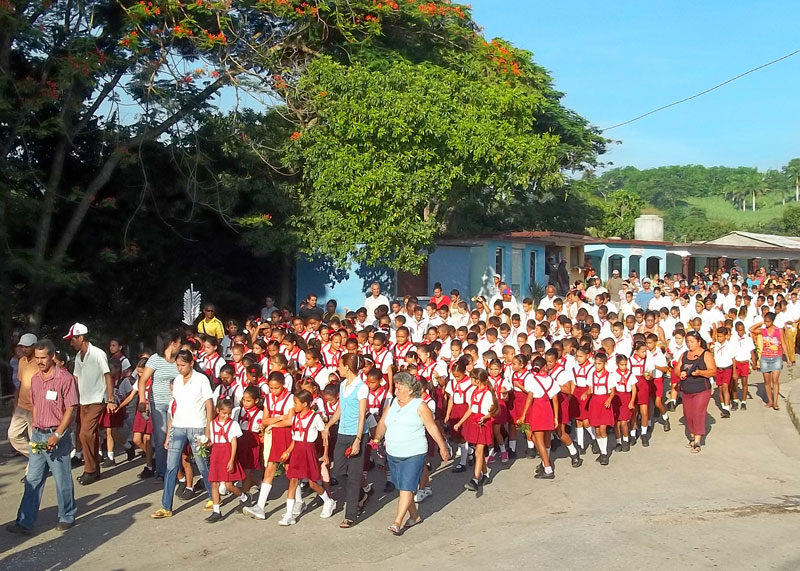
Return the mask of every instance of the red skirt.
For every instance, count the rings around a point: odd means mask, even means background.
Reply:
[[[497,414],[493,419],[494,424],[504,425],[508,423],[510,418],[510,415],[507,404],[504,400],[498,399],[498,410]]]
[[[604,404],[608,397],[608,395],[593,395],[589,400],[589,419],[591,427],[608,426],[613,426],[615,422],[613,406],[605,409]]]
[[[242,436],[237,439],[237,459],[243,470],[257,470],[261,469],[261,461],[262,455],[257,434],[249,430],[244,430]]]
[[[141,412],[137,411],[135,414],[132,430],[133,433],[138,433],[152,435],[153,430],[153,426],[152,417],[148,416],[147,420],[145,420]]]
[[[622,392],[617,392],[614,401],[612,402],[612,406],[616,420],[619,421],[631,421],[633,417],[633,411],[628,407],[631,401],[632,393]]]
[[[232,482],[242,480],[246,477],[244,471],[239,463],[238,459],[234,460],[233,472],[228,472],[227,465],[230,459],[232,447],[230,443],[219,443],[213,445],[211,449],[210,461],[208,478],[210,482]]]
[[[467,404],[455,404],[455,402],[452,406],[451,413],[447,425],[450,430],[457,434],[462,435],[463,427],[459,430],[454,430],[454,425],[458,423],[462,419],[468,408]]]
[[[731,383],[733,371],[733,367],[731,366],[726,368],[721,369],[717,369],[716,382],[719,385],[728,385]]]
[[[271,435],[272,441],[271,448],[269,453],[268,462],[273,462],[277,463],[281,462],[281,456],[288,448],[292,440],[290,427],[280,427],[271,429]]]
[[[314,442],[295,441],[293,449],[286,470],[286,477],[292,479],[307,479],[313,481],[321,481],[320,463],[318,459],[316,447]]]
[[[435,409],[434,418],[442,423],[446,414],[446,408],[445,391],[441,387],[437,386],[432,389],[430,395],[435,403]]]
[[[513,389],[511,405],[509,412],[510,416],[514,423],[518,422],[522,417],[527,399],[528,394],[526,392],[515,389]]]
[[[120,428],[122,427],[127,416],[125,408],[119,408],[113,413],[109,413],[107,409],[104,409],[99,422],[99,428]]]
[[[555,420],[552,403],[551,399],[544,397],[539,398],[534,398],[527,415],[526,421],[530,426],[532,432],[550,431],[554,430],[554,426]]]
[[[672,388],[680,382],[680,380],[679,376],[675,375],[674,372],[670,372],[670,380],[671,388]]]
[[[577,412],[577,408],[575,404],[575,400],[571,395],[561,392],[557,396],[559,404],[559,418],[558,420],[559,424],[564,425],[568,424],[575,416]]]
[[[573,397],[577,404],[577,413],[572,417],[577,420],[589,420],[589,404],[591,399],[581,400],[581,397],[588,391],[588,387],[575,387]]]
[[[335,447],[338,436],[338,426],[339,426],[338,422],[330,428],[328,441],[329,453],[332,460],[332,454]],[[324,455],[324,444],[322,434],[320,434],[315,443],[315,446],[317,453],[320,458]]]
[[[462,435],[467,442],[474,445],[481,445],[491,446],[493,442],[493,419],[487,420],[483,427],[478,424],[483,415],[476,413],[472,413],[468,420],[462,425],[461,430]]]
[[[636,385],[637,389],[636,402],[637,405],[645,405],[649,404],[651,397],[650,383],[646,380],[644,376],[636,376],[637,381]]]

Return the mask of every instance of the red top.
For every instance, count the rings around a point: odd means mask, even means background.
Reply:
[[[65,368],[53,365],[49,379],[44,379],[41,370],[32,376],[31,387],[31,396],[34,407],[34,427],[43,429],[53,428],[59,425],[67,408],[78,406],[77,385],[73,376]]]
[[[434,296],[430,298],[430,303],[435,304],[437,309],[441,308],[444,305],[451,306],[451,299],[446,295],[442,295],[442,297],[437,300]]]

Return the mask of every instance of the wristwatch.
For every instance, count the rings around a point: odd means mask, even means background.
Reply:
[[[63,434],[63,433],[54,432],[54,433],[58,439],[59,441],[62,438]]]

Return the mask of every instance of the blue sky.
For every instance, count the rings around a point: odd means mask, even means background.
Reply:
[[[567,94],[563,102],[601,128],[625,121],[655,108],[703,90],[743,72],[800,48],[800,2],[795,0],[747,2],[743,0],[649,2],[618,1],[610,2],[562,0],[472,0],[473,16],[488,38],[502,37],[534,53],[534,59],[553,74],[556,87]],[[606,136],[623,141],[603,157],[617,166],[631,165],[641,168],[675,164],[695,164],[778,168],[800,154],[800,53],[793,57],[745,77],[704,96],[608,132]]]

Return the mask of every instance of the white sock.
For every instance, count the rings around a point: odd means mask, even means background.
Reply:
[[[574,444],[575,443],[568,445],[567,448],[571,457],[577,454],[577,450]]]
[[[293,499],[288,499],[287,497],[286,504],[286,514],[290,516],[290,518],[293,514],[293,509],[295,504],[295,500]]]
[[[600,449],[600,453],[604,455],[607,454],[607,437],[598,437],[597,440]]]
[[[494,456],[495,454],[495,448],[493,445],[489,450],[487,456]]]
[[[327,492],[324,489],[323,491],[319,496],[322,500],[323,502],[327,503],[331,501],[331,499]]]
[[[584,447],[584,429],[581,427],[577,427],[576,432],[577,430],[577,438],[578,446],[582,448]]]
[[[529,449],[533,449],[534,447],[534,442],[530,440],[526,440],[527,446]]]
[[[635,428],[630,430],[630,435],[632,438],[636,438],[637,436],[637,428],[636,430]]]
[[[507,452],[506,447],[504,444],[500,444],[499,447],[501,454]]]
[[[723,403],[722,408],[725,409],[723,410],[730,411],[730,405],[724,405]]]
[[[647,434],[647,432],[649,427],[648,426],[644,426],[641,428],[642,436],[648,435]]]
[[[586,429],[592,439],[595,440],[597,439],[594,427],[593,427],[586,428]]]
[[[517,444],[517,443],[516,439],[512,440],[509,440],[509,447],[512,452],[516,452]]]
[[[114,452],[112,451],[108,451],[107,454],[108,459],[113,460],[114,458]]]
[[[466,442],[459,445],[460,452],[461,452],[459,460],[459,464],[466,467],[468,460],[468,454],[469,446]]]
[[[668,415],[669,414],[665,413],[663,414],[662,415],[662,420],[667,421],[669,420]]]
[[[178,482],[184,483],[186,482],[186,478],[184,477],[182,478],[178,478]]]
[[[629,437],[627,436],[622,436],[622,440],[623,442],[627,442],[629,441]]]
[[[259,494],[257,502],[258,507],[263,509],[266,505],[268,497],[272,487],[272,484],[262,483],[260,487]]]
[[[221,513],[220,508],[220,504],[213,504],[213,511],[218,514]]]
[[[544,472],[548,474],[549,474],[553,472],[553,470],[552,466],[545,466],[544,468]]]

